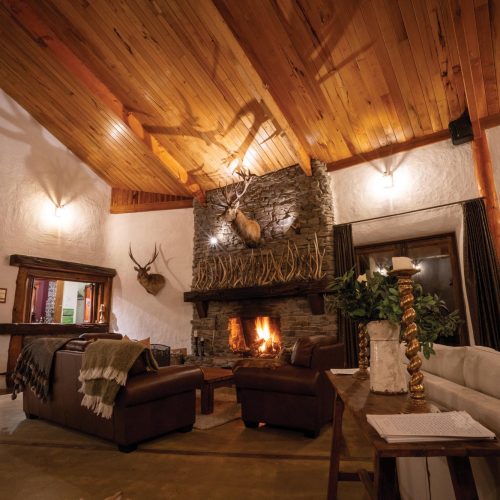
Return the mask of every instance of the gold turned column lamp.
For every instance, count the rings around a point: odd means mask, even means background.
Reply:
[[[359,369],[353,374],[353,377],[360,380],[365,380],[369,378],[368,365],[368,339],[366,327],[365,323],[358,323],[358,365]]]
[[[405,354],[409,362],[407,366],[407,370],[410,375],[410,380],[408,385],[409,391],[409,401],[404,410],[405,413],[427,413],[432,411],[425,399],[425,393],[423,381],[423,375],[420,369],[422,362],[419,355],[420,347],[420,343],[417,337],[417,326],[415,322],[416,313],[413,307],[414,300],[413,291],[413,276],[420,271],[414,268],[410,258],[406,257],[395,257],[392,259],[393,265],[393,269],[389,274],[397,276],[398,282],[398,288],[400,296],[400,304],[403,311],[402,319],[403,335],[406,346]]]

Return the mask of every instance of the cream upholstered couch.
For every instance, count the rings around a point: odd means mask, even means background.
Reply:
[[[431,355],[429,360],[423,358],[422,369],[427,400],[436,402],[440,406],[450,409],[467,411],[472,417],[494,432],[500,437],[500,352],[482,346],[452,347],[434,344],[436,355]],[[454,495],[446,460],[440,457],[426,459],[418,458],[398,459],[398,474],[402,499],[408,500],[445,499],[453,499]],[[480,500],[495,500],[500,498],[500,458],[471,458],[471,464]]]

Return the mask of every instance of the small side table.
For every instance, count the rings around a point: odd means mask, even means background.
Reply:
[[[228,369],[209,367],[201,367],[204,379],[201,391],[201,414],[211,414],[214,410],[214,389],[222,387],[229,387],[233,385],[234,381],[234,376],[232,370]]]

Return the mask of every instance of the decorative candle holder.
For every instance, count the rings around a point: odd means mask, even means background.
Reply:
[[[392,271],[388,274],[395,275],[398,279],[398,288],[400,296],[400,305],[403,310],[402,322],[403,334],[406,346],[405,354],[409,362],[407,366],[407,370],[410,375],[410,380],[408,386],[410,399],[404,410],[404,413],[427,413],[432,410],[425,400],[425,391],[423,381],[424,376],[420,370],[422,362],[419,355],[420,347],[420,343],[417,337],[417,326],[415,322],[416,313],[413,307],[414,298],[413,293],[413,275],[419,272],[419,270],[412,268],[410,269],[397,269]]]
[[[99,308],[99,312],[98,323],[102,324],[106,322],[105,319],[105,305],[103,304],[101,304]]]
[[[360,380],[365,380],[369,378],[368,365],[368,339],[366,327],[365,323],[358,323],[358,341],[359,345],[358,350],[358,365],[359,369],[353,374],[353,377]]]

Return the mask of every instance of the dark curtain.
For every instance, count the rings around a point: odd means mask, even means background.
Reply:
[[[467,293],[475,341],[477,345],[487,346],[500,351],[500,272],[491,235],[488,225],[485,206],[482,199],[463,202],[464,228],[464,270]]]
[[[334,226],[333,236],[334,242],[334,255],[335,275],[340,276],[350,270],[355,264],[355,257],[352,236],[352,225],[346,224],[344,225]],[[345,363],[346,367],[358,367],[358,345],[355,324],[347,317],[342,314],[338,310],[337,315],[338,332],[339,340],[345,343],[346,356]]]

